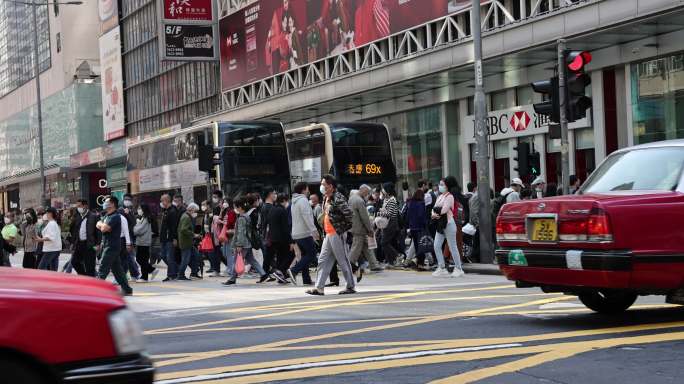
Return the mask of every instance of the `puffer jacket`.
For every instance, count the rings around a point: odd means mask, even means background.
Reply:
[[[350,230],[352,226],[353,212],[349,206],[344,196],[339,191],[335,191],[332,197],[325,199],[324,206],[329,206],[327,214],[328,212],[329,219],[336,233],[340,235]]]

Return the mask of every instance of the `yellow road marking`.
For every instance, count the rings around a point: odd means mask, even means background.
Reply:
[[[572,300],[576,300],[577,298],[573,296],[560,296],[556,297],[529,302],[495,307],[469,311],[463,312],[460,314],[463,316],[477,316],[483,314],[509,309],[539,305],[542,305],[555,302],[561,301]]]
[[[556,344],[461,353],[402,359],[327,367],[312,368],[293,371],[245,376],[207,381],[202,382],[206,384],[244,384],[261,383],[273,381],[290,380],[327,376],[392,368],[463,361],[470,361],[532,354],[536,355],[513,362],[469,372],[432,382],[431,384],[450,384],[471,383],[486,378],[497,376],[503,373],[513,372],[555,360],[570,357],[577,354],[592,350],[609,348],[624,345],[645,344],[672,341],[684,340],[684,332],[675,332],[655,335],[637,336],[614,339],[561,343]]]
[[[398,298],[422,295],[435,293],[436,292],[412,292],[386,295],[369,297],[350,302],[336,303],[332,303],[311,307],[298,308],[281,312],[277,312],[230,319],[218,320],[209,322],[180,326],[151,330],[145,332],[145,334],[154,334],[185,329],[192,329],[204,327],[211,325],[215,325],[239,322],[243,321],[282,316],[315,310],[327,309],[339,307],[359,305],[357,304],[385,300],[393,298]],[[513,287],[510,285],[504,285],[502,286],[471,288],[443,291],[450,293],[468,292],[503,289]]]

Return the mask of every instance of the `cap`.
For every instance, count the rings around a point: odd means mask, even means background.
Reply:
[[[538,177],[534,179],[534,181],[530,184],[532,185],[545,184],[545,181],[543,177],[542,176],[538,176]]]
[[[524,188],[525,186],[525,185],[520,178],[515,178],[511,180],[511,185],[518,185]]]

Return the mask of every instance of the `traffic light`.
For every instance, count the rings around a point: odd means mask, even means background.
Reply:
[[[529,163],[530,149],[530,144],[526,142],[520,142],[517,147],[513,148],[516,152],[516,157],[513,159],[517,161],[517,167],[514,168],[518,173],[521,178],[529,175],[529,169],[530,161]]]
[[[591,52],[583,51],[571,51],[566,54],[566,85],[565,83],[567,98],[567,118],[569,123],[586,117],[586,110],[592,106],[592,99],[585,95],[585,88],[591,84],[591,77],[584,71],[584,67],[591,62],[592,58]]]
[[[541,171],[540,158],[540,153],[538,152],[534,152],[529,155],[528,164],[528,174],[533,176],[534,177],[539,176]]]
[[[198,155],[199,171],[204,172],[213,172],[216,166],[222,164],[221,153],[222,152],[221,148],[199,143],[198,146]]]
[[[547,80],[532,82],[532,88],[536,93],[540,93],[544,95],[548,95],[548,99],[540,103],[535,103],[533,106],[536,113],[547,116],[552,122],[559,123],[560,121],[560,111],[559,88],[559,79],[557,76]]]

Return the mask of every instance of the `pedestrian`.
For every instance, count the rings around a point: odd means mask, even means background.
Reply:
[[[350,263],[346,254],[345,235],[351,229],[353,214],[344,197],[337,189],[337,180],[331,175],[327,175],[321,180],[320,190],[324,197],[323,210],[323,218],[325,235],[318,264],[318,274],[315,288],[307,291],[306,294],[324,296],[324,287],[335,260],[342,271],[346,282],[346,289],[338,294],[355,294],[355,282]]]
[[[473,193],[469,200],[469,223],[475,228],[475,232],[472,236],[472,250],[471,255],[475,260],[479,260],[480,256],[480,220],[479,213],[481,204],[479,191],[476,184],[475,185],[472,192]],[[485,196],[484,198],[489,198]]]
[[[440,194],[436,202],[432,215],[433,220],[438,221],[437,228],[437,232],[434,242],[434,251],[438,261],[438,267],[432,275],[436,277],[449,276],[442,248],[446,239],[446,241],[455,266],[451,277],[459,277],[464,275],[461,264],[460,255],[457,244],[457,234],[458,228],[456,222],[457,218],[455,214],[458,210],[457,201],[454,197],[452,192],[457,188],[457,181],[452,175],[441,180],[439,184],[439,190]]]
[[[416,258],[416,266],[424,265],[425,260],[425,252],[421,244],[424,236],[428,235],[427,228],[427,220],[425,202],[425,194],[423,189],[419,188],[414,193],[412,197],[407,204],[407,223],[410,236],[415,250]]]
[[[575,175],[570,175],[569,180],[570,184],[569,191],[570,194],[574,194],[578,191],[581,186],[581,182],[580,178]],[[560,191],[563,188],[559,188]],[[563,193],[559,193],[560,196]]]
[[[191,277],[196,274],[197,256],[197,250],[194,245],[194,239],[197,235],[194,230],[193,220],[198,217],[199,208],[195,203],[191,203],[181,215],[177,229],[178,233],[177,237],[178,247],[181,252],[181,263],[178,272],[177,280],[182,281],[187,281],[191,280],[184,274],[189,265],[191,269]]]
[[[397,266],[399,254],[399,241],[401,241],[401,229],[399,223],[399,214],[400,210],[396,197],[395,187],[393,183],[388,182],[383,184],[382,192],[383,194],[383,204],[378,215],[386,218],[388,222],[387,226],[382,229],[382,247],[385,261],[390,268]]]
[[[3,243],[3,247],[2,251],[3,255],[3,264],[11,267],[10,256],[16,253],[16,249],[15,242],[17,238],[19,231],[14,222],[15,218],[14,212],[10,211],[5,215],[3,220],[4,224],[1,232]]]
[[[77,203],[77,213],[72,220],[71,231],[71,236],[73,243],[72,247],[73,251],[71,259],[71,264],[78,274],[94,277],[96,276],[96,247],[98,243],[98,234],[96,226],[98,218],[89,208],[87,199],[80,199]]]
[[[21,232],[23,236],[23,247],[24,251],[22,264],[23,268],[30,269],[36,269],[38,266],[36,251],[38,243],[34,240],[37,236],[36,228],[37,218],[36,211],[31,208],[24,210],[24,220],[21,226]]]
[[[177,247],[178,225],[178,211],[176,207],[172,205],[171,198],[169,194],[163,194],[160,199],[161,212],[160,229],[160,244],[162,260],[168,265],[167,277],[163,280],[164,282],[176,280],[178,272],[178,265],[175,259],[175,248]]]
[[[43,226],[41,231],[41,235],[36,237],[35,241],[43,244],[42,250],[43,255],[38,269],[57,271],[58,269],[59,257],[62,250],[62,240],[60,227],[56,220],[58,213],[54,207],[50,207],[45,212],[43,219]]]
[[[307,182],[299,182],[294,186],[294,190],[291,207],[292,225],[291,236],[301,253],[301,257],[294,267],[288,270],[288,276],[293,284],[297,285],[297,275],[301,272],[303,285],[313,285],[310,275],[309,269],[316,256],[316,246],[315,242],[320,240],[320,235],[318,229],[315,224],[311,200],[306,198],[309,193]],[[315,196],[317,201],[317,196],[312,194],[311,199]]]
[[[275,265],[272,275],[281,284],[286,284],[290,281],[285,277],[294,257],[292,253],[294,243],[292,239],[288,216],[289,197],[283,193],[277,196],[274,204],[270,209],[267,220],[268,230],[268,234],[270,241],[270,252],[272,252],[272,261]]]
[[[135,236],[136,260],[140,267],[141,276],[138,282],[145,283],[155,278],[158,272],[156,268],[152,267],[150,263],[150,251],[152,243],[152,226],[153,218],[149,206],[145,203],[138,205],[136,222],[133,231]]]
[[[135,217],[132,215],[130,202],[129,205],[119,209],[120,218],[122,226],[121,231],[121,240],[122,244],[121,251],[121,264],[125,274],[130,272],[131,278],[139,282],[141,275],[138,264],[135,259],[133,244],[134,246],[133,232],[135,221]]]
[[[264,202],[259,208],[259,213],[257,226],[259,230],[259,233],[263,242],[263,247],[262,251],[263,255],[263,269],[269,274],[275,271],[275,252],[272,246],[272,239],[270,238],[269,219],[271,210],[274,206],[275,201],[277,197],[277,193],[273,190],[269,190],[265,195]]]
[[[375,235],[366,206],[366,201],[371,193],[371,187],[365,184],[360,186],[358,191],[353,191],[350,193],[349,206],[353,213],[351,230],[352,242],[349,257],[352,268],[358,282],[360,282],[363,276],[363,268],[361,268],[361,262],[368,262],[370,270],[376,270],[380,269],[379,263],[369,249],[368,238]]]
[[[269,278],[269,274],[265,271],[255,258],[253,254],[252,245],[252,238],[257,233],[256,228],[252,226],[250,217],[247,213],[248,209],[253,209],[256,202],[250,204],[247,199],[239,198],[234,202],[237,217],[235,227],[235,232],[231,239],[230,246],[233,251],[228,262],[228,280],[221,284],[228,286],[236,284],[238,276],[236,269],[236,257],[242,256],[245,264],[249,263],[253,269],[259,273],[260,277],[258,283],[263,283]]]
[[[122,243],[121,239],[122,231],[122,225],[121,216],[118,210],[118,198],[111,196],[104,201],[103,208],[105,213],[104,217],[96,224],[97,229],[101,231],[102,235],[102,257],[98,277],[105,281],[111,271],[124,294],[128,296],[132,295],[133,291],[129,285],[124,271],[121,265],[121,252]]]
[[[314,193],[313,195],[312,193],[309,199],[311,206],[314,218],[314,221],[317,222],[319,218],[322,214],[322,208],[318,194]]]
[[[36,224],[36,235],[40,234],[45,224],[47,224],[43,219],[45,212],[45,208],[41,206],[36,208],[37,221]],[[37,261],[37,265],[40,265],[42,258],[42,253],[43,243],[37,241],[36,255]]]
[[[220,270],[220,264],[221,260],[227,267],[229,265],[229,261],[232,257],[232,250],[230,246],[230,240],[234,233],[235,224],[237,217],[234,208],[233,201],[229,198],[225,198],[220,204],[220,209],[219,214],[214,216],[213,224],[214,226],[214,234],[217,246],[215,254],[215,264],[214,270],[211,274],[212,277],[217,277],[221,275]],[[227,276],[227,271],[225,275]]]
[[[546,185],[545,179],[541,176],[536,177],[531,184],[531,187],[533,191],[533,198],[538,199],[539,199],[543,198],[545,193]]]

